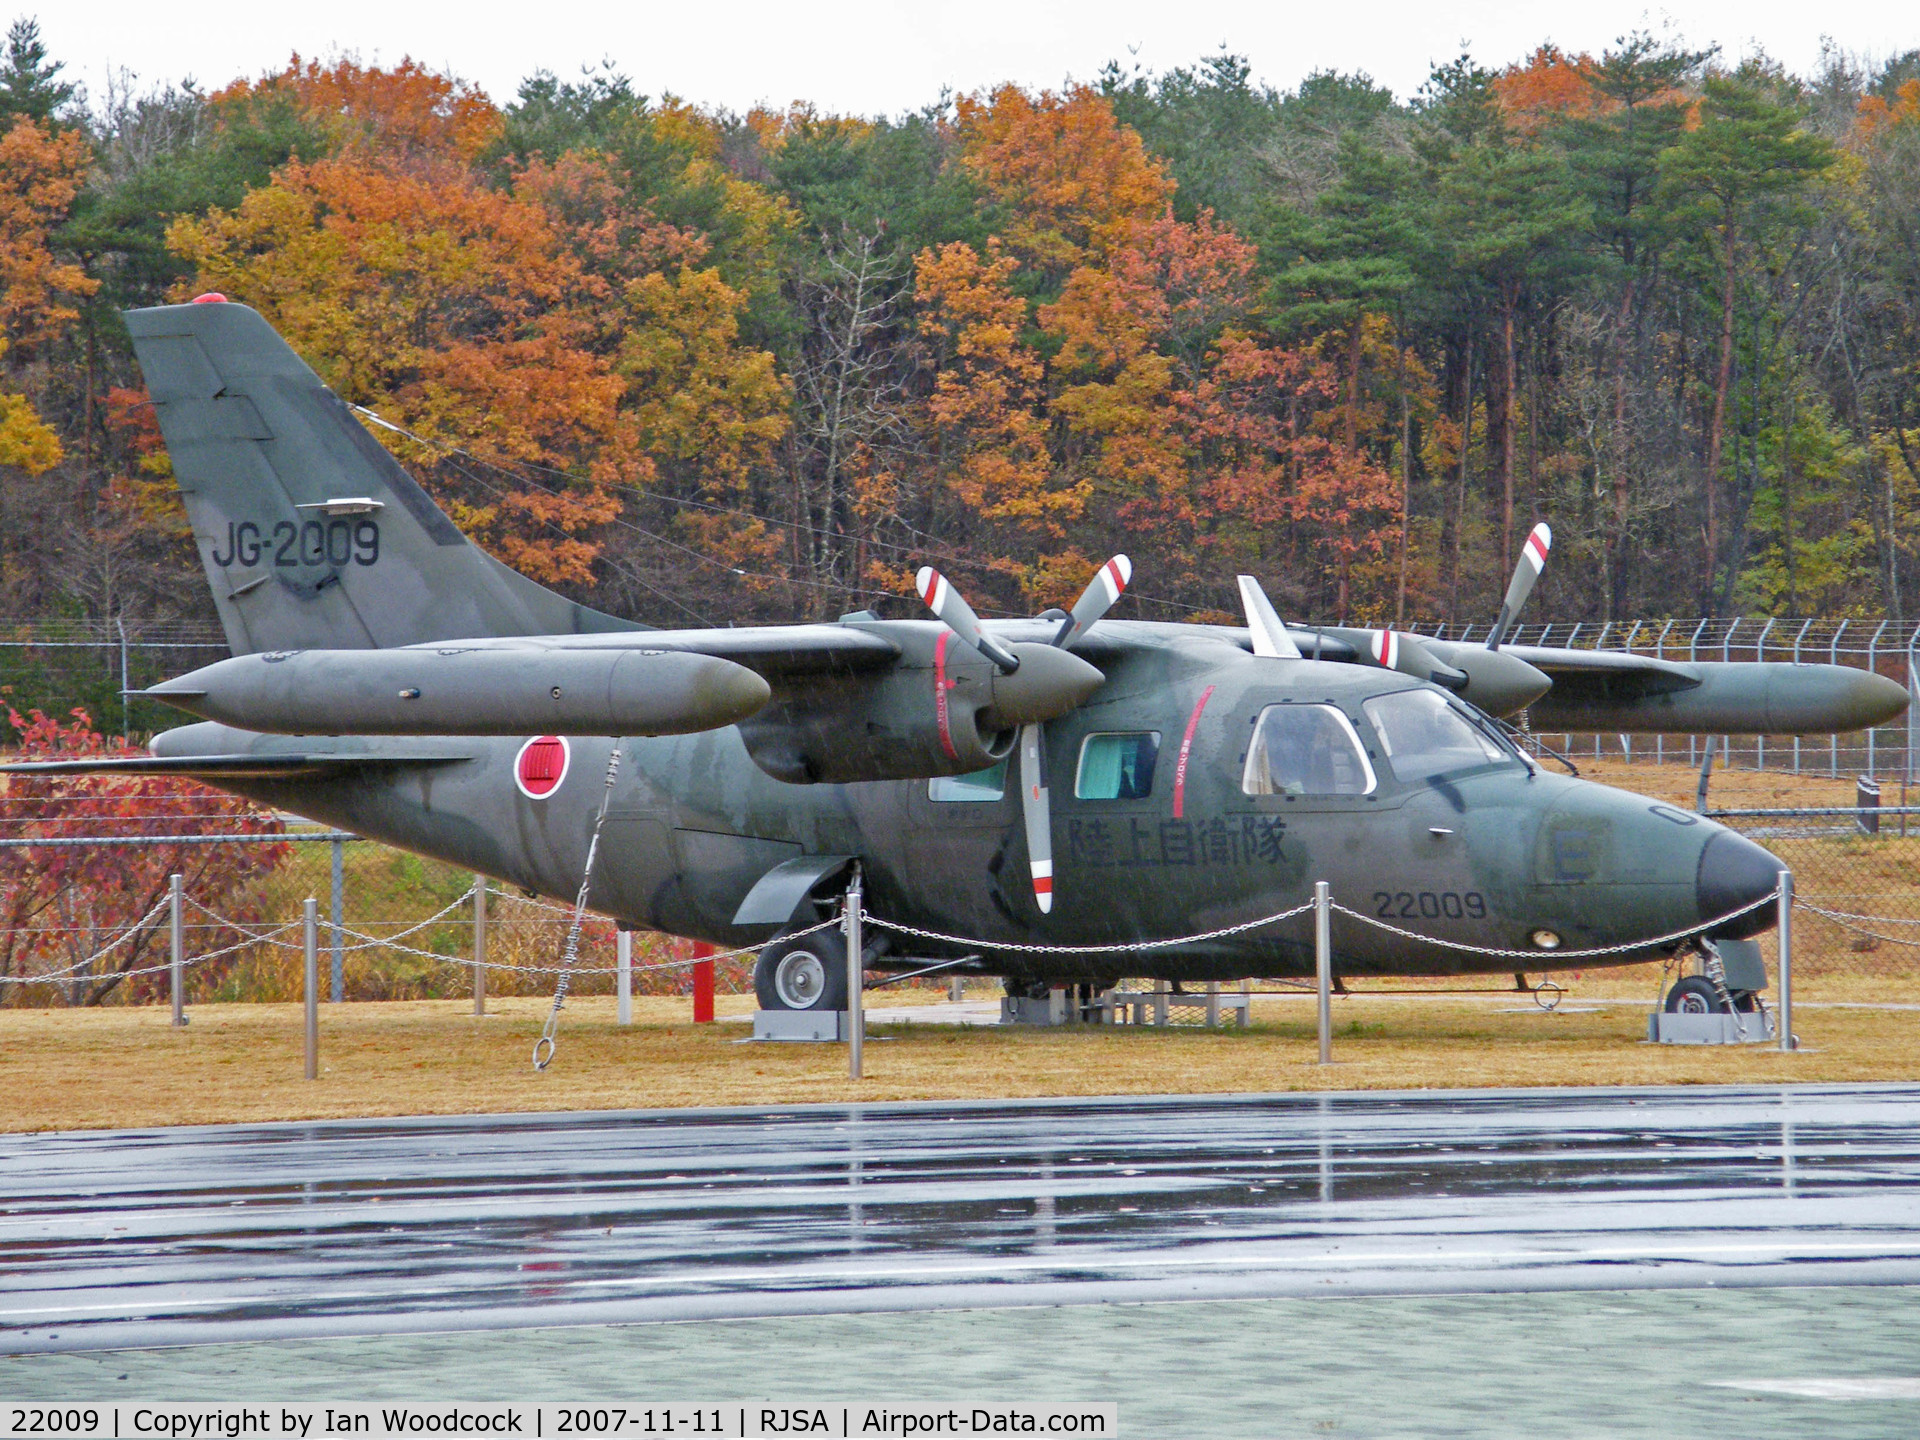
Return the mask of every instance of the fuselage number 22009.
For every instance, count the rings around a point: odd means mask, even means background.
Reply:
[[[281,568],[356,565],[371,566],[380,559],[380,530],[376,520],[318,519],[301,522],[281,521],[266,529],[253,522],[229,522],[224,551],[216,548],[212,562],[224,568],[232,565],[253,566],[265,559]]]
[[[1380,891],[1373,894],[1377,915],[1381,918],[1416,918],[1481,919],[1487,917],[1488,907],[1480,892],[1394,892]]]

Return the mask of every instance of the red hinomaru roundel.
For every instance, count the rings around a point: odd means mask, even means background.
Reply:
[[[521,748],[515,761],[514,780],[521,793],[532,799],[546,799],[558,789],[565,778],[570,762],[570,746],[564,737],[548,735],[531,738]]]

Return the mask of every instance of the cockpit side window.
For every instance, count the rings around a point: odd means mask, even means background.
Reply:
[[[1515,756],[1508,754],[1435,690],[1406,690],[1376,697],[1365,702],[1362,708],[1375,729],[1397,780],[1420,781],[1430,776],[1500,763],[1517,763]]]
[[[1132,800],[1145,798],[1151,795],[1161,736],[1159,732],[1090,733],[1083,741],[1077,768],[1074,793],[1077,799],[1106,800]]]
[[[1337,707],[1321,704],[1277,704],[1264,707],[1255,725],[1243,772],[1243,791],[1250,795],[1317,796],[1358,796],[1372,793],[1377,784],[1375,775],[1351,722]]]

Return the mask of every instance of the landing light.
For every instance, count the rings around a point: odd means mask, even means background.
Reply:
[[[1561,938],[1556,932],[1546,929],[1537,929],[1531,933],[1531,941],[1537,949],[1550,950],[1558,949],[1562,942]]]

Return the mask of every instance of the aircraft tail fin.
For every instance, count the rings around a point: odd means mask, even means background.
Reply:
[[[222,623],[234,653],[307,648],[380,648],[445,639],[634,630],[646,628],[576,604],[509,569],[469,542],[388,452],[256,311],[239,303],[197,303],[132,310],[126,317]]]

